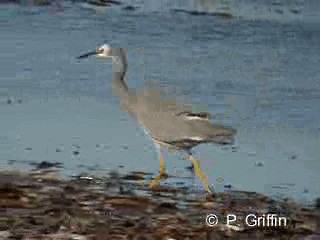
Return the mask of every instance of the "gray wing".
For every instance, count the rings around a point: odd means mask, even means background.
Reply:
[[[209,113],[202,112],[198,113],[192,112],[189,107],[180,104],[174,100],[164,99],[159,96],[144,94],[137,94],[132,92],[127,99],[124,99],[123,104],[124,109],[137,119],[137,120],[143,127],[147,129],[151,136],[157,140],[170,143],[188,142],[191,147],[197,143],[213,141],[211,142],[222,143],[226,141],[235,134],[235,130],[221,126],[223,125],[212,124],[210,120],[211,118]]]

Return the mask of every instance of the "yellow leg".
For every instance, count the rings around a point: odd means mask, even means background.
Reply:
[[[158,152],[160,161],[160,168],[159,170],[160,176],[167,176],[166,171],[165,173],[166,168],[165,161],[161,152],[161,145],[160,147],[161,142],[157,141],[158,140],[153,139],[153,142]]]
[[[154,140],[154,143],[157,148],[159,152],[160,166],[159,173],[160,175],[150,182],[152,183],[149,184],[149,188],[151,188],[155,186],[160,184],[160,183],[168,178],[168,176],[166,172],[166,168],[165,161],[162,154],[160,149],[160,145]]]
[[[205,188],[207,192],[211,193],[212,191],[209,186],[208,178],[207,177],[203,172],[200,166],[200,164],[198,160],[194,158],[191,154],[188,154],[188,158],[192,161],[194,169],[196,175],[205,187]]]
[[[160,176],[165,176],[167,175],[165,171],[166,170],[165,161],[161,153],[160,154],[160,171],[159,169]]]
[[[156,186],[160,184],[160,183],[168,178],[168,176],[165,171],[166,167],[165,166],[165,161],[161,153],[160,154],[160,169],[159,171],[160,175],[150,182],[152,183],[149,184],[149,188],[151,189]]]

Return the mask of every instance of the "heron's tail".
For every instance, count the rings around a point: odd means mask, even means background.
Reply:
[[[210,140],[214,143],[216,144],[223,145],[227,145],[232,144],[234,143],[234,139],[236,132],[236,130],[232,128],[229,128],[221,126],[214,126],[214,128],[212,136]]]

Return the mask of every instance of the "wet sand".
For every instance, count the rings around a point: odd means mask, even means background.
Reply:
[[[257,193],[233,191],[208,195],[202,192],[188,192],[182,189],[160,186],[149,189],[144,179],[144,173],[135,172],[127,175],[121,175],[115,172],[111,172],[108,177],[100,178],[82,175],[70,180],[61,180],[58,171],[46,168],[26,173],[16,172],[0,172],[0,239],[110,239],[114,240],[121,239],[159,239],[163,240],[174,239],[178,240],[183,239],[207,240],[212,239],[280,239],[313,239],[320,239],[320,215],[319,206],[307,207],[301,205],[288,199],[279,202]],[[244,219],[249,213],[259,216],[270,214],[287,217],[288,221],[287,226],[278,227],[274,226],[248,226]],[[206,217],[210,213],[218,216],[219,223],[211,227],[206,224]],[[237,220],[227,226],[226,221],[228,213],[237,215]]]

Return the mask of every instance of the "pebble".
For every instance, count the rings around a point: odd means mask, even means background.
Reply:
[[[63,151],[63,148],[57,147],[55,151],[58,153]]]
[[[207,209],[214,209],[219,207],[218,203],[214,202],[205,202],[203,205],[204,208]]]
[[[78,154],[79,156],[80,152],[76,150],[75,150],[71,153],[73,153],[73,155],[77,156]]]
[[[12,234],[8,231],[0,231],[0,240],[3,240],[8,239],[11,235]]]
[[[37,164],[36,165],[36,169],[46,169],[56,167],[58,168],[61,167],[62,163],[56,162],[50,163],[52,162],[43,161]]]
[[[82,235],[72,234],[71,237],[72,240],[87,240],[87,237]]]
[[[264,162],[260,161],[256,161],[258,162],[255,162],[255,166],[258,167],[263,167],[264,166]]]

